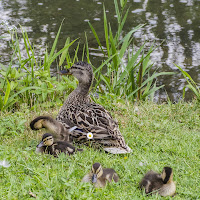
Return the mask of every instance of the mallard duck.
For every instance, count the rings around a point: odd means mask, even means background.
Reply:
[[[161,195],[162,196],[172,196],[175,194],[176,186],[173,180],[173,173],[172,168],[168,167],[164,167],[162,173],[160,174],[151,170],[152,171],[147,172],[145,176],[143,178],[140,183],[140,188],[144,188],[145,189],[145,193],[147,194],[151,193],[152,194],[157,193]]]
[[[49,154],[54,155],[54,157],[58,157],[59,154],[62,153],[62,152],[67,154],[70,155],[74,154],[76,151],[83,151],[83,149],[76,148],[72,145],[69,143],[64,141],[60,141],[54,142],[54,140],[53,135],[49,133],[45,133],[42,137],[42,141],[38,144],[36,150],[37,152]]]
[[[93,71],[91,65],[85,62],[80,61],[72,66],[72,67],[66,70],[61,71],[60,74],[65,75],[72,75],[77,78],[79,82],[78,86],[75,90],[70,93],[67,99],[61,108],[58,115],[56,119],[49,120],[45,127],[49,130],[49,129],[54,130],[58,135],[61,134],[61,129],[68,130],[73,127],[77,127],[70,133],[70,137],[74,142],[83,143],[87,143],[88,139],[86,134],[90,131],[93,135],[93,144],[99,146],[103,146],[104,150],[110,153],[117,154],[130,153],[132,151],[125,142],[124,138],[120,132],[118,124],[112,117],[110,113],[102,106],[97,104],[90,99],[89,94],[89,90],[92,83],[93,77]],[[35,127],[34,123],[32,123],[32,127]],[[58,126],[55,121],[59,122]]]
[[[93,183],[95,187],[105,187],[107,182],[111,182],[113,180],[118,183],[119,177],[115,170],[111,168],[107,168],[103,169],[100,163],[96,163],[94,164],[93,164],[91,172],[83,177],[82,182],[91,182]]]

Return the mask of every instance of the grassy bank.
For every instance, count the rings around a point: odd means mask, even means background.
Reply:
[[[6,160],[10,163],[10,167],[6,168],[0,167],[0,199],[34,199],[30,196],[29,191],[36,195],[38,199],[107,199],[162,199],[158,196],[147,197],[138,188],[138,184],[144,173],[151,169],[161,171],[164,166],[171,166],[174,171],[174,179],[177,183],[177,194],[173,199],[200,199],[200,176],[199,172],[200,160],[199,144],[200,140],[200,109],[199,104],[195,101],[191,103],[164,104],[160,105],[154,104],[150,102],[143,102],[135,108],[131,103],[128,107],[125,103],[114,103],[114,105],[108,105],[105,101],[104,106],[115,108],[111,112],[119,122],[120,129],[124,136],[126,141],[133,150],[133,153],[126,155],[112,155],[87,147],[83,147],[85,151],[70,157],[62,155],[57,159],[48,155],[39,155],[35,153],[35,148],[45,130],[40,132],[33,132],[29,127],[29,123],[35,116],[51,113],[52,116],[56,116],[59,108],[49,109],[46,110],[38,108],[38,111],[31,111],[25,108],[19,112],[11,113],[1,113],[0,120],[1,133],[0,148],[0,160]],[[118,173],[120,177],[120,181],[109,185],[104,189],[94,189],[92,185],[80,182],[82,178],[90,169],[93,162],[100,162],[105,167],[113,167]],[[170,197],[162,198],[163,199],[170,199]]]

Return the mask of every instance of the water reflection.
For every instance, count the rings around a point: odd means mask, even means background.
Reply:
[[[200,82],[200,37],[199,33],[200,25],[200,0],[183,0],[171,1],[163,0],[159,1],[155,0],[135,0],[129,1],[130,11],[124,28],[124,32],[128,32],[134,27],[141,23],[147,25],[134,34],[136,46],[139,46],[142,42],[147,41],[147,47],[152,45],[152,43],[159,44],[164,39],[166,40],[162,46],[158,47],[151,57],[159,71],[178,71],[173,63],[180,65],[193,77],[196,82]],[[71,39],[80,38],[82,45],[85,40],[85,31],[88,37],[92,61],[97,67],[101,62],[101,53],[93,36],[87,22],[90,21],[96,29],[100,39],[104,43],[102,3],[105,4],[107,15],[112,27],[113,31],[116,31],[117,25],[113,1],[94,0],[89,2],[85,0],[70,0],[66,1],[62,0],[7,0],[0,0],[0,21],[4,20],[8,21],[10,25],[18,26],[20,24],[25,27],[32,42],[43,48],[47,45],[52,45],[53,40],[63,19],[65,18],[63,24],[58,47],[62,48],[68,35]],[[174,76],[159,78],[158,83],[166,85],[165,90],[158,91],[159,98],[166,98],[166,90],[169,96],[172,100],[177,98],[181,95],[185,82],[180,73],[178,73]],[[0,41],[1,52],[0,62],[5,64],[9,61],[11,52],[8,43],[9,37],[6,33],[6,27],[1,25],[0,30],[0,35],[6,36]]]

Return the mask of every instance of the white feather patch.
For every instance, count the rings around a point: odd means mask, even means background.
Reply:
[[[127,150],[123,148],[119,147],[108,147],[104,148],[105,151],[109,153],[116,154],[123,154],[130,153],[133,151],[129,148],[131,147],[126,146],[128,147]]]
[[[78,127],[76,126],[73,127],[69,129],[69,133],[70,133],[76,129]]]

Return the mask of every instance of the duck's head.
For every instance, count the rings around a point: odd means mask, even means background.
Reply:
[[[168,182],[173,181],[173,172],[171,167],[164,167],[162,172],[161,175],[164,185],[165,184],[170,183]]]
[[[80,85],[81,84],[91,84],[93,79],[93,73],[92,66],[89,64],[85,62],[81,61],[78,62],[71,66],[71,68],[64,70],[60,71],[59,74],[64,75],[72,75],[78,79]]]
[[[100,178],[103,174],[103,169],[100,163],[95,163],[94,165],[93,163],[92,170],[92,183],[96,183],[98,178]]]
[[[54,145],[53,144],[54,140],[52,134],[48,133],[45,133],[42,138],[42,140],[37,146],[37,148],[48,146]]]

